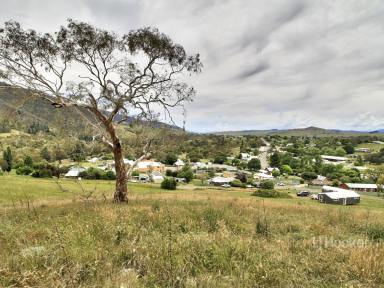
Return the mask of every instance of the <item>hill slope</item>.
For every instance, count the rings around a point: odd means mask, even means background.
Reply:
[[[373,132],[361,131],[346,130],[330,129],[325,129],[317,127],[310,126],[305,128],[300,128],[281,130],[277,129],[265,130],[252,130],[230,131],[216,132],[210,133],[216,135],[227,135],[238,136],[247,135],[260,136],[273,135],[294,136],[332,136],[341,135],[345,136],[358,135],[363,135],[375,133],[384,133],[384,130],[378,130]]]
[[[22,127],[30,123],[35,122],[43,123],[49,126],[50,129],[60,128],[61,129],[72,129],[81,130],[89,128],[91,124],[97,122],[94,115],[84,109],[74,107],[70,107],[63,109],[55,109],[48,100],[47,100],[30,96],[26,90],[16,88],[9,86],[9,88],[0,89],[0,119],[8,119]],[[174,129],[181,130],[179,127],[159,122],[155,122],[154,127],[166,127]],[[130,117],[127,121],[122,124],[129,124],[136,119],[134,117]],[[118,114],[116,120],[122,119]]]

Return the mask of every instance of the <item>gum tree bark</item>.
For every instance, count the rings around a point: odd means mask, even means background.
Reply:
[[[118,124],[127,121],[131,116],[148,121],[156,119],[161,110],[172,119],[172,109],[193,100],[196,91],[182,80],[185,74],[200,73],[202,66],[199,55],[188,56],[183,47],[175,43],[166,35],[153,28],[141,28],[120,36],[114,33],[96,28],[86,23],[69,20],[66,26],[61,27],[56,33],[39,33],[33,30],[25,30],[16,22],[6,22],[0,30],[0,80],[15,87],[28,89],[32,95],[46,99],[56,108],[75,107],[84,120],[89,122],[97,133],[96,138],[101,139],[113,153],[116,173],[116,186],[114,196],[115,202],[126,202],[128,198],[127,182],[135,165],[141,160],[149,157],[151,140],[144,144],[142,154],[129,169],[125,165],[123,144],[117,134],[116,128]],[[83,111],[93,114],[97,120],[93,122]]]

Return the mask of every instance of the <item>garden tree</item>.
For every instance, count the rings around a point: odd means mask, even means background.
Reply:
[[[274,152],[270,157],[270,166],[273,167],[279,167],[280,165],[280,156],[278,152]]]
[[[222,163],[226,162],[227,158],[227,156],[221,153],[221,154],[216,155],[213,161],[216,164],[224,164]]]
[[[53,151],[53,156],[56,161],[60,161],[58,162],[61,163],[61,161],[67,158],[67,156],[64,151],[63,151],[59,145],[56,145]]]
[[[10,148],[11,147],[7,147],[7,148],[3,153],[3,158],[7,165],[6,167],[4,166],[5,169],[2,170],[6,171],[10,172],[12,168],[13,164],[13,157],[12,152]]]
[[[280,175],[280,171],[278,170],[273,170],[272,172],[272,176],[275,177],[281,176]]]
[[[152,28],[145,28],[132,31],[122,36],[96,28],[86,23],[69,20],[66,27],[61,27],[57,33],[40,34],[33,30],[24,30],[17,22],[6,22],[4,28],[0,30],[0,70],[0,80],[27,89],[36,97],[42,97],[51,102],[55,108],[76,107],[81,115],[86,111],[92,113],[97,120],[93,124],[94,129],[99,132],[98,136],[109,148],[113,152],[117,177],[114,198],[118,202],[124,202],[128,200],[127,180],[135,165],[141,160],[149,156],[151,139],[143,145],[142,154],[128,170],[123,161],[123,145],[116,130],[117,124],[128,120],[133,115],[140,119],[153,120],[162,111],[171,118],[171,109],[193,99],[194,89],[183,82],[181,76],[183,72],[196,73],[201,70],[199,55],[188,56],[182,46],[176,44],[167,36]],[[84,116],[84,121],[90,121],[89,117]],[[77,78],[67,76],[77,74]]]
[[[317,174],[315,172],[305,171],[307,172],[303,172],[301,175],[301,177],[305,180],[313,180],[317,178]]]
[[[192,170],[190,165],[188,164],[185,164],[180,172],[178,172],[177,177],[181,178],[185,178],[187,183],[188,183],[194,178],[194,174]]]
[[[378,166],[380,167],[372,168],[374,169],[369,169],[366,171],[366,175],[373,181],[376,183],[384,174],[384,167]]]
[[[3,160],[5,159],[0,159],[0,172],[3,171],[8,171],[8,165],[7,161]]]
[[[166,163],[164,164],[173,165],[177,162],[178,158],[175,154],[167,154],[164,161]]]
[[[85,145],[81,142],[77,142],[70,153],[69,152],[69,156],[72,160],[77,162],[84,161],[86,157],[85,152]]]
[[[24,161],[23,161],[25,166],[27,166],[32,167],[33,165],[33,161],[31,157],[32,156],[27,155],[24,159]]]
[[[49,152],[47,147],[45,147],[41,150],[40,155],[44,160],[45,160],[49,162],[50,160],[51,162],[51,156],[50,152]]]
[[[293,174],[293,172],[292,168],[288,165],[282,165],[280,168],[281,173],[291,175]]]
[[[334,154],[337,156],[344,156],[348,153],[341,147],[339,147],[335,150]]]
[[[353,145],[349,143],[344,146],[343,147],[343,148],[346,152],[348,154],[354,154],[354,152],[355,150]]]
[[[261,169],[261,164],[259,159],[255,158],[254,158],[250,160],[247,165],[248,169],[252,171],[256,171]]]

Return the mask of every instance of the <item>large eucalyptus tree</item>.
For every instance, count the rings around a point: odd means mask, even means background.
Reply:
[[[137,29],[122,36],[96,28],[86,23],[69,20],[66,26],[60,28],[58,32],[41,34],[33,30],[24,30],[18,22],[6,22],[3,28],[0,28],[0,81],[29,90],[33,95],[47,99],[56,108],[74,106],[92,113],[97,120],[94,125],[102,128],[101,139],[113,152],[117,179],[114,197],[115,202],[124,202],[128,200],[127,181],[133,167],[129,169],[124,165],[122,144],[116,129],[117,125],[132,116],[152,120],[161,109],[171,117],[172,108],[192,100],[195,90],[183,81],[184,74],[199,73],[202,66],[198,55],[188,56],[183,47],[175,43],[167,36],[152,28]],[[144,145],[142,154],[136,162],[148,157],[150,141]]]

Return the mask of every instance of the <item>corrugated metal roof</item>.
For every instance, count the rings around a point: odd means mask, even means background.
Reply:
[[[347,188],[356,189],[377,189],[377,185],[375,184],[356,183],[344,183],[349,187]]]

